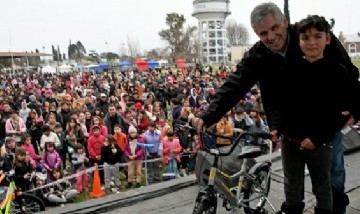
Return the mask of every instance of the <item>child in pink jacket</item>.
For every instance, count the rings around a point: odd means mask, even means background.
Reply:
[[[167,166],[167,173],[174,173],[178,177],[177,163],[179,162],[180,164],[180,154],[182,150],[182,148],[180,144],[179,139],[175,138],[174,139],[174,134],[171,130],[167,133],[167,137],[163,139],[163,153],[164,157],[163,162],[168,165]]]
[[[56,170],[60,169],[62,161],[58,153],[55,148],[55,143],[50,141],[46,142],[45,143],[45,153],[42,159],[42,164],[44,168],[47,171],[48,177],[51,181],[53,180],[52,173],[55,169]]]

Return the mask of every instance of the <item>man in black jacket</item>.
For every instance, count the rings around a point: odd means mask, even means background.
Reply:
[[[114,104],[109,104],[108,111],[108,112],[104,118],[104,123],[107,127],[108,131],[108,133],[113,135],[114,133],[114,127],[117,123],[126,134],[129,126],[129,125],[130,124],[126,123],[122,116],[117,114],[116,112],[116,108]]]
[[[303,55],[299,47],[299,42],[296,31],[290,26],[279,8],[274,3],[265,3],[256,7],[252,12],[251,21],[252,26],[255,32],[259,36],[260,41],[256,43],[238,65],[236,71],[230,74],[224,84],[218,89],[206,111],[192,120],[192,124],[200,129],[204,125],[208,127],[216,122],[238,102],[251,88],[255,83],[259,82],[264,107],[270,127],[274,136],[273,140],[277,140],[278,131],[281,125],[281,119],[278,114],[272,114],[272,108],[277,96],[275,86],[279,74],[286,70],[291,70],[293,64],[296,60],[301,59]],[[332,35],[331,41],[325,50],[324,56],[334,62],[340,63],[348,69],[352,76],[351,80],[356,84],[359,74],[357,68],[352,64],[350,59],[346,52],[338,40]],[[302,213],[303,203],[294,205],[289,208],[287,213]],[[355,118],[359,118],[358,112],[354,110],[360,106],[355,99],[350,110]]]

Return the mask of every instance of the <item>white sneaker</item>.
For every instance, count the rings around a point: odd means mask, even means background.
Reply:
[[[181,171],[183,175],[184,176],[188,176],[185,169],[181,169]]]

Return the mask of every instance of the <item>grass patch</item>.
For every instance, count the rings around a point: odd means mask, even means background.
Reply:
[[[77,203],[85,201],[89,199],[90,199],[89,192],[83,192],[79,194],[74,198],[74,203]]]
[[[360,69],[360,59],[355,59],[357,60],[352,60],[352,62],[356,67]]]

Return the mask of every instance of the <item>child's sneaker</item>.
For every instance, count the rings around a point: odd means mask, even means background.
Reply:
[[[132,182],[128,182],[127,187],[128,188],[132,188],[133,184]]]
[[[181,169],[181,170],[183,177],[186,176],[188,176],[188,174],[187,174],[185,169]]]
[[[142,184],[138,183],[136,184],[136,188],[138,188],[142,186],[140,185]]]
[[[123,185],[118,185],[117,188],[118,191],[122,191],[126,189],[125,188]]]

